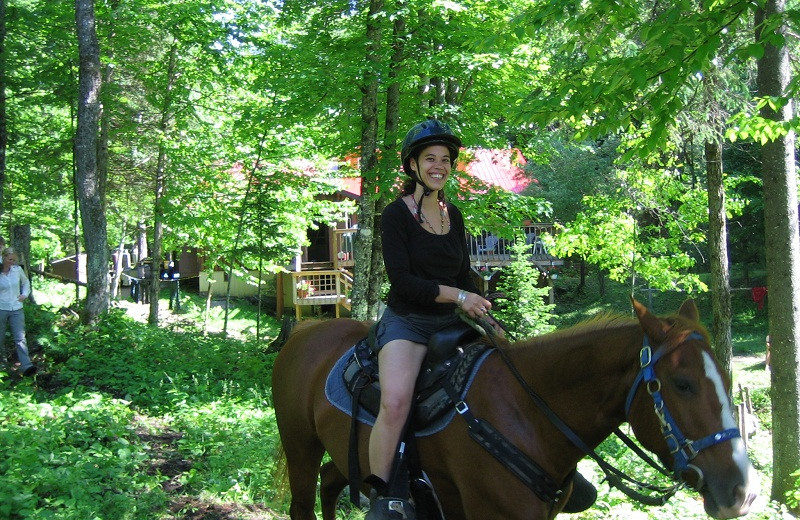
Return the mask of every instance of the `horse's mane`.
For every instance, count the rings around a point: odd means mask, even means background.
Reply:
[[[630,316],[626,316],[618,313],[608,312],[603,312],[586,319],[576,324],[541,335],[522,340],[512,344],[512,348],[521,347],[529,347],[540,346],[548,344],[563,344],[571,340],[595,334],[601,331],[606,331],[624,328],[636,323]]]
[[[306,320],[298,322],[294,317],[288,315],[284,317],[279,333],[276,337],[270,344],[267,349],[266,353],[276,353],[280,351],[288,339],[294,334],[320,322],[321,320],[316,319],[310,320]]]
[[[529,338],[510,344],[511,348],[525,347],[540,347],[548,345],[563,345],[598,333],[619,330],[634,326],[639,327],[637,320],[630,316],[612,312],[601,312],[578,323],[562,329],[558,329],[549,333]],[[701,323],[691,321],[680,315],[674,314],[660,318],[671,326],[664,339],[665,344],[678,343],[683,340],[687,331],[697,331],[707,339],[709,334],[706,329]]]

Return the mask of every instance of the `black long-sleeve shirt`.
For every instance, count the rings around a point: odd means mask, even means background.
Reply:
[[[451,286],[477,293],[477,289],[470,276],[470,268],[463,217],[455,206],[447,204],[450,226],[449,232],[441,236],[425,230],[402,199],[397,199],[386,207],[382,214],[382,247],[385,266],[391,285],[387,300],[388,306],[399,315],[406,315],[411,312],[422,314],[445,314],[453,312],[455,303],[436,303],[435,299],[439,293],[439,285]]]

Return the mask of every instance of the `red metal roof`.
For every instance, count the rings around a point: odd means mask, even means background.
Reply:
[[[530,184],[531,180],[523,175],[523,167],[527,162],[520,151],[516,149],[504,149],[500,150],[488,149],[476,149],[471,151],[474,158],[466,167],[467,173],[489,185],[498,187],[513,193],[520,193]]]
[[[361,185],[362,177],[349,177],[340,179],[343,185],[342,190],[348,194],[357,197],[361,196]]]

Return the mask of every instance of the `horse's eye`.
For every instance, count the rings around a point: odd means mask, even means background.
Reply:
[[[680,393],[686,395],[693,395],[696,393],[695,388],[693,384],[690,380],[683,377],[674,377],[671,382],[674,388]]]

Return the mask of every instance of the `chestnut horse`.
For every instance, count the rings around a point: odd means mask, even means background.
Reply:
[[[442,431],[416,441],[422,466],[432,483],[446,520],[477,519],[553,519],[566,502],[572,485],[569,477],[584,453],[560,431],[532,399],[532,391],[586,444],[593,449],[627,420],[640,444],[652,452],[679,478],[702,494],[707,514],[719,519],[746,515],[755,497],[755,475],[733,417],[729,393],[730,382],[713,358],[706,330],[700,325],[694,301],[687,300],[676,315],[659,319],[640,303],[632,301],[638,319],[610,315],[592,319],[564,330],[502,346],[484,360],[464,400],[474,416],[491,423],[513,445],[544,469],[554,482],[565,483],[565,492],[554,502],[548,504],[470,437],[466,421],[457,415]],[[352,419],[329,403],[323,390],[329,371],[346,350],[368,334],[368,324],[348,319],[301,323],[295,328],[275,361],[272,382],[275,414],[286,459],[291,496],[290,515],[293,520],[313,520],[318,478],[324,520],[334,520],[338,495],[348,482],[348,442]],[[360,424],[358,433],[361,475],[369,475],[367,444],[370,427]],[[332,461],[320,466],[325,451]]]

